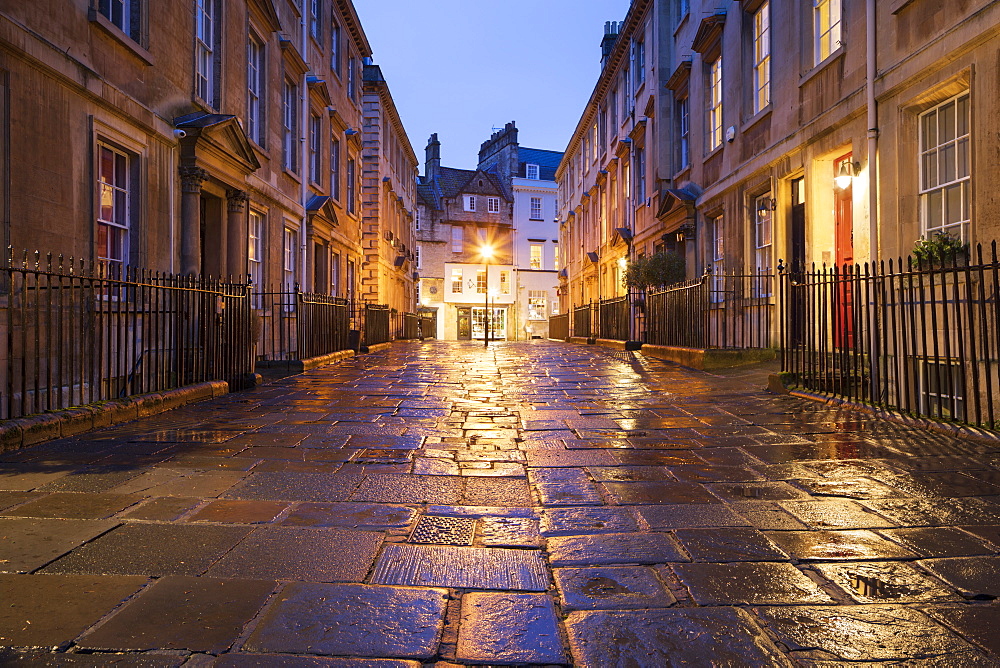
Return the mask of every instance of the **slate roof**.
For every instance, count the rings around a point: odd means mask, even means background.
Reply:
[[[525,164],[539,164],[540,179],[543,180],[555,181],[555,177],[556,171],[563,157],[563,152],[557,151],[519,147],[518,152],[519,165],[518,166],[518,176],[522,178],[526,176],[525,169]]]
[[[441,198],[454,198],[465,192],[493,194],[498,194],[507,198],[505,191],[497,176],[491,173],[445,167],[440,167],[440,177],[434,182],[423,176],[417,187],[417,195],[425,205],[436,210],[442,209]],[[477,173],[482,174],[488,182],[484,187],[469,187],[470,182]]]

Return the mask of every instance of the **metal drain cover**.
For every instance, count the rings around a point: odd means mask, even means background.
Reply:
[[[433,516],[424,515],[420,518],[410,537],[410,542],[419,543],[464,546],[472,545],[474,536],[476,519],[472,518]]]

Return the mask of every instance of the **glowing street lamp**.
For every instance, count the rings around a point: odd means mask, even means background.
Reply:
[[[490,326],[489,299],[489,263],[494,255],[494,250],[492,246],[488,244],[484,244],[480,249],[480,254],[484,263],[485,283],[484,298],[485,302],[484,307],[484,348],[488,347],[489,340]]]

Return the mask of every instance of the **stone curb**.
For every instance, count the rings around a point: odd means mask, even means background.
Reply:
[[[391,341],[382,343],[374,344],[367,346],[362,346],[360,353],[364,354],[368,354],[382,351],[387,349],[391,347],[395,342]]]
[[[788,384],[790,374],[769,374],[767,389],[772,392],[791,396],[832,406],[843,407],[865,413],[877,418],[905,426],[924,429],[951,436],[987,443],[995,446],[1000,444],[1000,434],[983,429],[965,425],[938,422],[930,419],[910,416],[894,411],[886,410],[848,399],[809,391],[792,389]]]
[[[274,361],[259,361],[256,363],[257,367],[262,369],[275,368],[288,370],[293,374],[299,373],[322,366],[329,364],[337,363],[356,355],[354,350],[347,349],[328,354],[300,360]]]
[[[92,404],[7,420],[0,422],[0,453],[16,450],[53,439],[77,435],[101,428],[168,411],[192,403],[221,396],[229,392],[229,385],[224,381],[209,381],[167,391],[137,395],[123,399],[103,401]]]

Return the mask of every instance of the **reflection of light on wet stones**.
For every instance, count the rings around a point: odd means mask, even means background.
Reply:
[[[429,516],[425,515],[420,518],[410,537],[410,543],[420,543],[454,545],[471,545],[473,541],[476,521],[472,518],[447,517],[439,516]]]
[[[581,589],[586,594],[593,597],[604,598],[617,594],[624,594],[631,593],[631,590],[612,579],[605,577],[596,577],[589,580]]]

